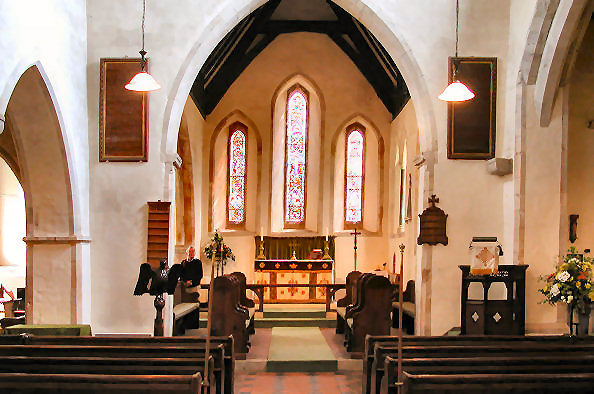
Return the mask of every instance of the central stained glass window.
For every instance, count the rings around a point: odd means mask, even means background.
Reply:
[[[348,224],[357,224],[362,222],[363,189],[364,147],[364,137],[362,131],[358,128],[354,128],[348,133],[346,145],[346,160],[345,183],[345,222]]]
[[[240,224],[244,222],[245,218],[245,196],[246,174],[246,138],[245,129],[241,125],[237,125],[230,130],[229,145],[229,172],[228,205],[228,221],[233,224]]]
[[[287,105],[286,126],[286,158],[285,181],[285,223],[290,224],[298,224],[303,222],[305,218],[305,210],[306,156],[308,103],[305,91],[298,87],[289,92]]]

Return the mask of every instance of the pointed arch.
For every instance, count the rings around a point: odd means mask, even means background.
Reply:
[[[239,110],[235,110],[223,118],[216,126],[210,137],[210,148],[208,165],[209,181],[210,188],[208,206],[208,231],[214,232],[215,228],[221,231],[245,231],[254,232],[259,228],[260,222],[259,210],[255,209],[261,198],[262,138],[256,125],[246,114]],[[228,220],[229,194],[230,136],[236,125],[243,125],[246,145],[245,180],[244,219],[243,223],[234,223]]]

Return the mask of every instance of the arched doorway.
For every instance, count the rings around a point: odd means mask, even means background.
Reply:
[[[0,140],[2,150],[10,166],[21,183],[24,193],[26,212],[26,310],[28,323],[76,323],[80,321],[82,299],[80,259],[80,241],[74,235],[73,201],[69,166],[59,117],[45,81],[38,67],[33,65],[24,72],[14,88],[6,110],[6,126]]]

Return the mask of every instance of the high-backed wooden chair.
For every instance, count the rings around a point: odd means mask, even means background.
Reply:
[[[354,293],[357,293],[352,289],[357,286],[357,281],[362,274],[361,272],[357,271],[351,271],[347,276],[345,282],[345,288],[346,292],[345,296],[341,299],[337,300],[337,314],[336,333],[344,333],[344,326],[345,322],[344,318],[346,311],[347,306],[352,305],[354,301]]]

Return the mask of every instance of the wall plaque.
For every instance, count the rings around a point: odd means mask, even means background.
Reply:
[[[148,161],[147,151],[148,143],[148,95],[144,93],[126,90],[124,87],[136,73],[140,71],[140,59],[132,58],[117,59],[113,58],[101,58],[100,63],[100,89],[99,160],[103,162],[108,161]]]
[[[448,159],[492,159],[495,155],[496,129],[496,104],[497,58],[460,57],[456,58],[449,57],[449,79],[452,83],[454,64],[459,64],[456,78],[465,83],[476,95],[474,99],[462,102],[448,103]]]
[[[447,216],[444,211],[434,205],[440,201],[434,194],[428,199],[431,206],[425,209],[422,214],[419,215],[420,219],[420,230],[417,242],[418,245],[426,244],[433,245],[440,243],[444,245],[448,245],[448,240],[446,232],[446,224]]]

